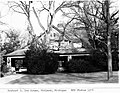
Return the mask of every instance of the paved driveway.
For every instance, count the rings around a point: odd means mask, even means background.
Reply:
[[[3,84],[86,84],[93,83],[91,84],[96,83],[118,83],[118,72],[114,72],[113,75],[109,81],[107,81],[107,72],[97,72],[93,73],[59,73],[44,75],[38,75],[22,74],[17,74],[8,76],[1,78],[0,79],[0,83]]]

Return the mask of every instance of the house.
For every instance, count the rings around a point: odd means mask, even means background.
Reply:
[[[9,67],[12,68],[10,67],[17,68],[17,66],[19,66],[19,68],[21,68],[25,67],[24,63],[25,53],[28,49],[29,48],[24,49],[19,49],[11,53],[9,53],[3,56],[7,58],[7,67]],[[19,64],[20,65],[18,65],[18,64]]]
[[[87,48],[86,47],[83,43],[83,40],[82,42],[81,37],[84,41],[85,42],[89,45],[90,45],[87,35],[87,33],[85,29],[85,27],[77,27],[77,25],[74,29],[74,32],[70,31],[68,32],[66,31],[63,37],[63,29],[58,28],[54,26],[52,26],[52,30],[48,35],[47,39],[49,39],[49,43],[48,45],[50,49],[54,51],[54,53],[58,53],[61,59],[63,59],[62,62],[66,60],[67,61],[68,61],[73,58],[76,57],[80,57],[89,56],[90,54],[91,49]],[[73,33],[75,32],[76,34]]]
[[[84,27],[76,27],[73,32],[72,30],[67,32],[67,30],[63,36],[63,32],[64,34],[63,29],[55,27],[54,25],[52,28],[52,30],[48,35],[47,38],[49,41],[48,47],[55,52],[59,52],[60,53],[64,51],[66,54],[66,50],[80,49],[82,48],[83,50],[83,46],[85,49],[84,45],[85,46],[83,43],[83,40],[89,45],[90,45],[87,35],[87,32],[86,32]],[[83,39],[82,41],[81,38]]]
[[[53,27],[52,31],[47,35],[47,38],[49,41],[48,45],[49,49],[50,50],[55,51],[53,52],[59,54],[60,57],[65,57],[67,60],[68,61],[74,57],[77,56],[77,57],[84,56],[89,56],[90,52],[89,50],[83,47],[83,43],[80,38],[76,37],[71,31],[71,33],[69,32],[65,32],[65,34],[63,37],[62,34],[63,33],[62,30],[60,31],[54,27]],[[29,49],[27,48],[23,49],[20,49],[13,52],[5,55],[4,57],[7,57],[7,66],[16,68],[17,67],[16,63],[18,63],[20,67],[23,67],[24,65],[25,51],[26,51]],[[82,35],[83,31],[82,31],[79,29],[76,30],[77,35],[83,37],[89,44],[87,37],[86,38],[83,36]]]

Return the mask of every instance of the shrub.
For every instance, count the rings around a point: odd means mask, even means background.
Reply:
[[[30,50],[29,50],[24,54],[26,54],[26,58],[24,59],[26,59],[27,69],[28,73],[33,74],[46,74],[47,72],[47,74],[56,72],[58,67],[58,55],[53,53],[48,53],[46,49],[44,49],[36,48],[32,46],[31,45]]]
[[[7,73],[8,71],[7,65],[4,63],[2,63],[1,70],[3,73]]]
[[[100,71],[107,71],[108,69],[108,59],[104,52],[98,51],[100,50],[97,50],[93,51],[89,60],[91,63],[91,64],[100,69],[102,70]],[[113,72],[115,70],[119,70],[119,61],[118,54],[115,50],[112,54],[112,64]]]
[[[94,50],[91,54],[91,56],[89,60],[92,65],[94,65],[94,66],[102,71],[108,70],[107,69],[107,56],[105,55],[106,54],[98,50]]]
[[[119,69],[119,54],[117,50],[114,50],[112,53],[112,63],[113,69],[114,71],[118,71]]]
[[[7,59],[2,56],[5,55],[6,51],[4,49],[1,53],[0,51],[0,73],[2,78],[6,72],[7,73],[9,70],[9,68],[7,68],[7,63],[5,62],[8,62],[4,59]]]
[[[68,62],[67,63],[67,67],[66,68],[68,72],[76,72],[74,73],[81,72],[90,72],[97,71],[99,70],[88,62],[90,61],[86,61],[83,59],[78,59],[80,60],[74,59],[73,59]]]

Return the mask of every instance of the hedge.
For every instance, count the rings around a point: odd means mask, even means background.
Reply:
[[[66,66],[67,72],[81,73],[91,72],[98,71],[99,71],[99,69],[90,64],[89,61],[87,61],[83,59],[78,59],[80,60],[76,59],[73,59],[68,62],[66,62]]]
[[[42,49],[44,50],[42,50],[38,48],[34,49],[33,48],[29,50],[24,54],[26,54],[25,59],[27,67],[27,69],[28,73],[33,74],[46,74],[55,73],[57,71],[58,65],[58,55],[53,53],[48,53],[47,50]]]

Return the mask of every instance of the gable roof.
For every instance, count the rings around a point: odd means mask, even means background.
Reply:
[[[76,35],[72,34],[74,33],[65,32],[65,36],[64,34],[65,39],[66,39],[73,42],[74,40],[74,43],[76,39],[78,41],[79,39],[79,42],[83,41],[81,42],[88,44],[86,45],[90,45],[90,44],[87,34],[86,30],[84,31],[80,29],[84,29],[84,26],[83,28],[79,27],[74,29],[76,29]],[[52,24],[52,28],[53,28],[61,34],[63,34],[63,31],[62,31],[53,25]],[[78,36],[79,36],[79,37],[78,38]]]
[[[29,49],[20,49],[15,51],[14,51],[3,56],[9,57],[8,56],[10,57],[11,56],[25,56],[25,52]]]

